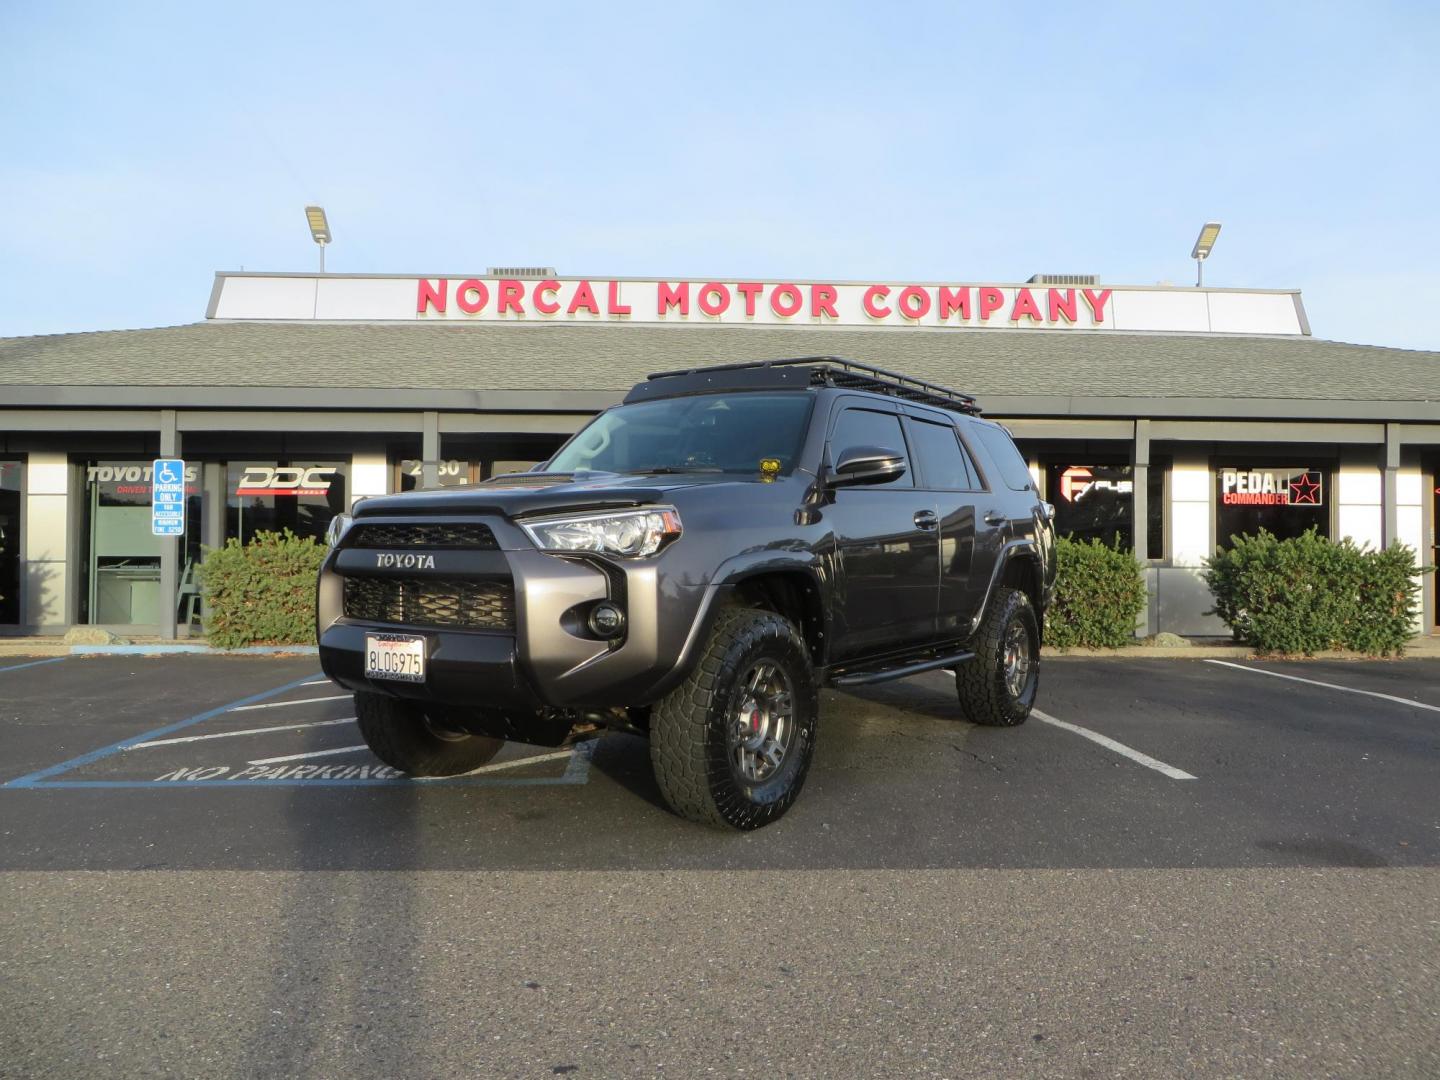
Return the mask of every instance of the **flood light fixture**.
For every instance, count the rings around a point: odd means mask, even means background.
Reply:
[[[1221,224],[1217,222],[1207,222],[1203,226],[1192,250],[1191,256],[1197,263],[1197,287],[1201,287],[1203,283],[1203,263],[1209,256],[1221,229]]]
[[[313,240],[320,248],[320,273],[325,273],[325,247],[333,240],[324,208],[317,205],[310,205],[305,207],[306,216]]]

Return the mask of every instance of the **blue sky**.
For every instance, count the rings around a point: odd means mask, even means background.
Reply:
[[[798,4],[199,4],[0,4],[0,336],[175,324],[201,319],[215,269],[313,270],[317,259],[301,213],[309,200],[325,204],[336,236],[327,261],[331,272],[483,272],[488,265],[552,265],[564,274],[890,280],[1019,281],[1036,272],[1098,273],[1107,284],[1192,283],[1191,244],[1203,220],[1225,223],[1205,276],[1210,285],[1301,289],[1317,336],[1440,350],[1440,211],[1437,207],[1440,10],[1429,4],[980,5]]]

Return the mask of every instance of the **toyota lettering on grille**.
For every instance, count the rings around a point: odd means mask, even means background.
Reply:
[[[376,568],[417,569],[436,569],[435,555],[410,553],[376,552]]]

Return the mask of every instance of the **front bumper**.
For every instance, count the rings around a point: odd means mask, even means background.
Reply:
[[[520,674],[515,663],[514,639],[508,635],[444,632],[421,628],[405,630],[390,624],[367,624],[342,620],[331,625],[320,635],[319,650],[322,669],[332,679],[353,690],[384,693],[395,697],[438,702],[453,706],[487,707],[499,710],[534,710],[544,705]],[[366,632],[410,632],[426,638],[426,682],[420,683],[367,679],[364,674],[364,652]]]
[[[352,618],[345,613],[344,580],[346,576],[395,576],[391,570],[370,569],[371,551],[342,547],[328,555],[319,580],[318,622],[321,665],[326,674],[352,689],[435,703],[457,709],[517,711],[600,708],[648,704],[673,681],[703,603],[705,586],[676,584],[665,573],[666,552],[644,560],[607,560],[590,556],[557,556],[536,550],[517,528],[502,519],[484,519],[499,543],[499,552],[435,552],[434,566],[404,571],[410,581],[471,575],[491,581],[508,581],[513,589],[513,626],[499,629],[435,626]],[[365,678],[363,655],[366,631],[416,634],[426,640],[427,679],[419,684]],[[594,604],[608,599],[626,611],[626,633],[614,641],[600,640],[585,627],[585,614]]]

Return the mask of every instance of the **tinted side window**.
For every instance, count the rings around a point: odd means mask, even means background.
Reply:
[[[1033,483],[1027,464],[1009,436],[1002,428],[976,423],[972,428],[993,460],[1007,486],[1014,490],[1021,491],[1031,488]]]
[[[830,440],[832,463],[837,461],[843,452],[850,447],[871,446],[894,450],[902,454],[906,453],[906,444],[898,416],[866,410],[847,408],[840,414]],[[913,487],[912,471],[908,470],[902,477],[870,487]]]
[[[972,490],[976,487],[975,474],[968,461],[968,456],[959,442],[954,430],[950,425],[919,420],[912,417],[910,422],[915,451],[919,461],[925,484],[928,488],[946,490]]]

